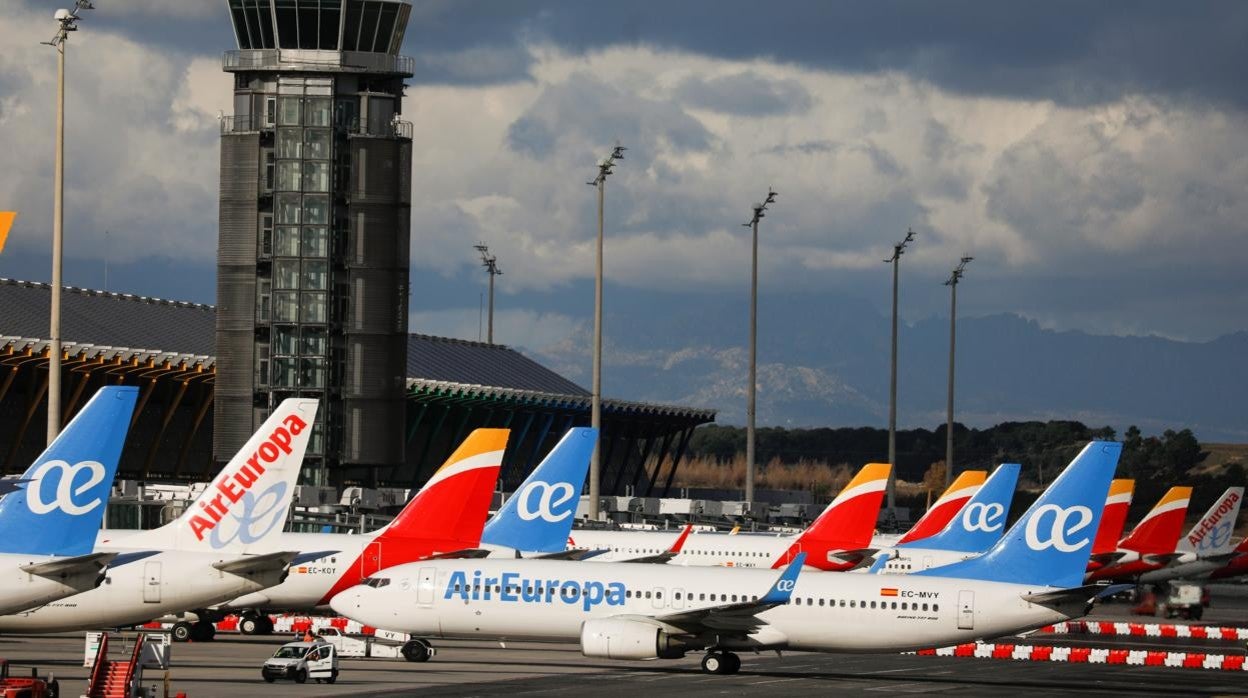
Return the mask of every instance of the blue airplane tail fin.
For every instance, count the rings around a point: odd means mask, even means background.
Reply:
[[[928,538],[898,545],[899,548],[918,548],[946,550],[973,553],[983,553],[999,540],[1004,532],[1021,465],[1006,462],[1000,465],[954,518],[938,533]]]
[[[0,500],[0,552],[51,555],[81,555],[91,552],[105,511],[138,393],[138,387],[107,386],[100,389],[22,476],[17,486]]]
[[[569,430],[554,448],[488,523],[482,533],[482,542],[529,552],[555,552],[565,550],[597,437],[597,429],[577,427]]]
[[[1123,446],[1118,442],[1094,441],[1087,445],[1062,473],[996,544],[983,555],[949,565],[922,571],[915,574],[1069,588],[1081,586],[1106,496]]]

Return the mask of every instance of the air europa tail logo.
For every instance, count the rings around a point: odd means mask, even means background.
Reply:
[[[1199,527],[1188,534],[1188,542],[1200,550],[1204,550],[1223,546],[1229,537],[1230,529],[1234,527],[1232,521],[1229,526],[1218,527],[1219,521],[1234,509],[1240,500],[1240,493],[1233,492],[1224,499],[1213,513],[1202,521]]]
[[[243,465],[239,466],[233,473],[219,479],[215,485],[217,492],[210,501],[201,496],[199,506],[205,511],[191,516],[189,523],[197,539],[202,541],[206,532],[213,530],[230,511],[232,506],[246,495],[266,470],[265,464],[272,464],[282,456],[292,454],[290,446],[293,437],[299,435],[308,425],[298,416],[293,414],[283,418],[283,425],[276,428]]]

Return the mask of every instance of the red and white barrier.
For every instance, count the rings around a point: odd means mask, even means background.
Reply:
[[[1039,632],[1054,634],[1084,634],[1108,636],[1124,636],[1229,640],[1248,640],[1248,628],[1161,623],[1113,622],[1097,621],[1070,621],[1042,628]]]
[[[303,615],[279,615],[270,617],[273,622],[273,632],[280,634],[289,634],[300,633],[310,630],[318,632],[327,627],[337,628],[342,634],[359,635],[373,635],[376,631],[373,627],[342,617],[309,616]],[[237,632],[241,617],[231,614],[215,624],[218,632]],[[147,630],[170,629],[174,624],[170,622],[149,622],[138,627]]]
[[[922,650],[912,653],[923,656],[965,657],[1003,659],[1026,661],[1081,663],[1092,664],[1116,664],[1138,666],[1160,666],[1184,668],[1216,669],[1230,671],[1248,671],[1246,656],[1206,653],[1177,652],[1077,647],[1063,647],[1000,643],[968,643],[950,647]]]

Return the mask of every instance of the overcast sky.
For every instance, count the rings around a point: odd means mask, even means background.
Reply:
[[[964,252],[975,257],[958,297],[963,314],[1018,313],[1053,328],[1202,340],[1248,328],[1248,81],[1248,2],[1048,2],[556,2],[415,0],[404,51],[418,60],[403,112],[414,125],[412,330],[475,337],[481,274],[471,244],[485,240],[500,260],[500,339],[536,348],[564,340],[590,319],[595,192],[584,184],[616,140],[629,148],[607,190],[607,274],[621,303],[632,291],[712,302],[748,288],[750,206],[773,186],[781,195],[762,225],[761,282],[767,289],[826,299],[854,295],[887,312],[889,247],[912,227],[919,238],[904,259],[902,315],[909,320],[948,313],[942,281]],[[220,69],[221,52],[234,46],[224,0],[98,0],[69,41],[67,283],[100,287],[107,258],[112,289],[213,303],[218,171],[217,113],[231,109],[231,80]],[[52,2],[0,0],[0,208],[19,210],[0,276],[46,280],[50,240],[55,53],[39,43],[53,35]]]

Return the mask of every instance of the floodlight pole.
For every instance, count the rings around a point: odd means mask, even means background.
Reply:
[[[587,184],[597,187],[598,207],[598,226],[596,247],[594,328],[591,403],[591,425],[598,433],[590,460],[588,518],[595,521],[599,519],[599,508],[601,470],[600,466],[601,418],[602,313],[603,287],[604,206],[605,196],[605,182],[617,160],[623,159],[624,146],[616,145],[611,154],[599,163],[598,175]]]
[[[57,79],[53,235],[51,305],[49,324],[49,363],[46,441],[49,446],[60,432],[62,354],[60,309],[61,305],[63,245],[64,136],[65,53],[68,33],[77,30],[76,23],[80,17],[76,14],[79,9],[94,9],[89,0],[77,0],[74,10],[58,10],[54,16],[59,26],[53,40],[44,43],[52,46],[58,53],[58,75]]]
[[[896,441],[896,405],[898,326],[898,291],[899,261],[908,243],[912,242],[915,236],[914,232],[908,229],[906,236],[902,241],[894,245],[893,256],[883,261],[893,265],[890,378],[890,393],[888,458],[890,469],[887,487],[887,503],[890,515],[895,517]]]
[[[473,247],[480,253],[482,264],[489,274],[488,305],[488,324],[487,343],[492,345],[494,341],[493,337],[494,319],[494,289],[495,281],[494,277],[503,273],[498,266],[496,257],[490,254],[488,246],[483,243],[479,243]]]
[[[948,375],[946,451],[945,462],[946,472],[945,485],[946,489],[951,485],[953,469],[953,423],[955,360],[956,336],[956,293],[958,284],[964,273],[966,265],[974,258],[970,256],[963,256],[958,265],[952,272],[950,278],[945,282],[951,289],[950,342]]]
[[[746,452],[745,499],[748,504],[754,501],[754,482],[756,463],[756,401],[757,383],[756,372],[758,261],[758,230],[759,220],[764,217],[767,206],[772,203],[779,194],[770,188],[767,197],[763,203],[754,205],[752,219],[743,225],[752,228],[752,254],[749,344],[749,360],[747,398],[747,435]]]

